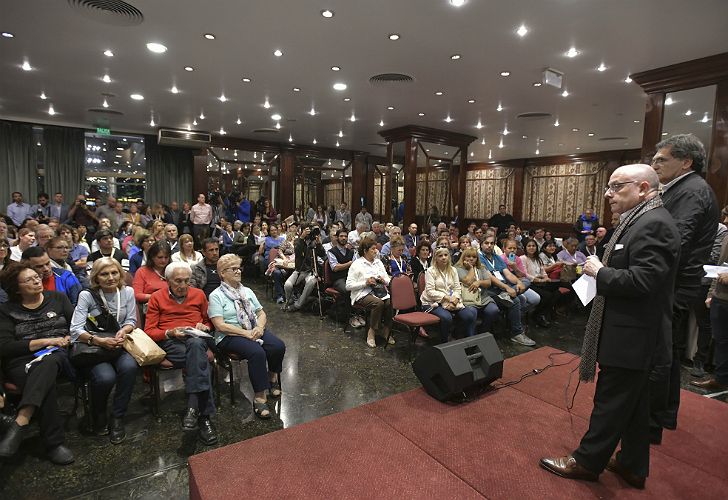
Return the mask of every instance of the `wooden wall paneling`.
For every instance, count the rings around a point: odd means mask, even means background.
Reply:
[[[385,213],[383,218],[383,222],[387,222],[392,221],[392,200],[397,189],[395,181],[394,167],[393,166],[394,161],[393,154],[393,143],[387,143],[387,155],[385,163],[388,167],[388,181],[385,187]]]
[[[277,210],[281,215],[283,219],[294,213],[295,168],[296,156],[292,150],[284,150],[281,154],[280,159],[278,193]]]
[[[409,224],[415,221],[416,211],[417,168],[417,152],[418,142],[416,138],[408,137],[405,142],[404,183],[404,207],[403,224],[405,227]]]
[[[467,152],[468,146],[466,145],[461,148],[460,162],[457,173],[457,190],[453,190],[453,198],[456,202],[458,206],[458,211],[454,214],[457,218],[459,225],[459,230],[462,234],[466,229],[464,217],[465,211],[465,196],[467,172]]]
[[[708,169],[706,175],[706,179],[715,192],[719,207],[723,208],[728,205],[728,79],[717,84],[716,93],[716,99],[713,117],[713,131],[710,151],[708,155]]]
[[[366,190],[365,201],[365,205],[370,213],[372,213],[372,217],[374,217],[374,177],[379,175],[376,172],[376,165],[369,161],[367,161],[366,166],[366,177],[365,182]]]
[[[361,210],[362,203],[367,204],[366,196],[367,168],[366,154],[363,153],[359,153],[354,155],[352,166],[351,206],[352,219]]]
[[[194,156],[193,171],[193,181],[192,183],[194,192],[190,203],[196,203],[198,194],[203,193],[207,195],[208,191],[208,171],[207,173],[208,157],[206,151]]]
[[[649,164],[652,157],[656,151],[654,146],[661,140],[661,136],[664,114],[665,93],[660,92],[649,94],[645,105],[646,107],[645,111],[643,137],[641,153],[640,157],[642,162]]]
[[[508,208],[516,221],[521,221],[523,216],[524,185],[525,181],[525,168],[524,164],[516,166],[514,176],[512,200],[510,204],[507,204]]]

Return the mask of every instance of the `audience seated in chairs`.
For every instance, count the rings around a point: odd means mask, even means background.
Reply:
[[[268,229],[268,234],[265,238],[264,242],[260,245],[258,253],[262,258],[262,265],[263,269],[267,268],[269,263],[269,255],[272,248],[279,248],[286,239],[285,235],[280,235],[278,225],[274,223],[271,223]]]
[[[185,263],[191,266],[203,260],[202,254],[194,249],[194,240],[192,235],[184,234],[179,239],[179,246],[180,250],[172,255],[172,262],[180,262]]]
[[[349,293],[346,288],[346,282],[349,270],[352,264],[357,258],[357,253],[347,245],[348,237],[348,232],[344,229],[337,229],[331,248],[327,254],[331,275],[331,287],[346,297],[347,308],[350,308],[350,300]],[[345,316],[350,316],[350,325],[353,327],[360,327],[365,325],[365,320],[357,314],[348,314]]]
[[[7,293],[9,302],[0,305],[0,350],[4,372],[8,380],[22,392],[15,421],[10,422],[0,442],[0,459],[14,456],[28,432],[28,425],[32,417],[37,415],[43,444],[48,458],[55,464],[64,465],[74,462],[74,455],[64,444],[63,422],[58,407],[56,385],[58,375],[62,374],[71,379],[75,379],[75,373],[68,359],[67,348],[70,343],[69,328],[74,308],[65,294],[53,291],[44,291],[41,276],[26,263],[15,263],[5,268],[0,275],[0,284]],[[41,357],[35,357],[35,353],[48,348],[56,348],[53,352]]]
[[[534,311],[536,321],[537,325],[546,328],[550,326],[550,320],[546,317],[551,315],[559,295],[556,283],[552,282],[545,270],[538,253],[538,245],[533,239],[525,240],[525,255],[518,257],[526,274],[526,278],[530,280],[531,286],[541,297],[541,301]]]
[[[313,236],[311,226],[308,222],[301,225],[301,235],[295,243],[295,269],[284,285],[285,295],[287,299],[287,311],[296,311],[302,308],[317,285],[319,274],[316,261],[318,257],[325,258],[325,253],[322,245],[320,241],[320,235]],[[303,283],[303,290],[297,301],[293,302],[293,293],[295,288]]]
[[[88,276],[84,267],[77,266],[69,257],[70,245],[67,240],[60,236],[56,236],[49,241],[46,247],[50,261],[51,267],[63,269],[72,273],[80,283],[82,288],[88,288]]]
[[[470,247],[463,251],[458,261],[454,266],[460,280],[462,291],[463,305],[474,307],[481,322],[478,333],[490,332],[492,326],[499,316],[499,309],[488,292],[491,285],[491,275],[479,260],[478,253],[475,248]]]
[[[149,231],[143,229],[135,232],[135,242],[134,246],[130,247],[129,271],[133,277],[138,269],[146,265],[147,261],[147,254],[152,245],[156,243],[156,240]]]
[[[274,299],[278,305],[285,303],[284,290],[284,284],[295,268],[295,259],[294,240],[289,233],[281,244],[275,256],[272,260],[269,258],[270,262],[266,271],[266,276],[271,276],[274,286]]]
[[[208,298],[212,292],[217,289],[221,282],[217,267],[217,263],[220,257],[220,247],[218,241],[214,238],[208,238],[202,241],[202,248],[203,260],[191,266],[191,276],[190,285],[203,291]]]
[[[540,294],[530,287],[531,282],[526,276],[525,268],[517,255],[517,242],[511,238],[507,238],[503,243],[504,251],[503,255],[499,256],[506,268],[503,272],[503,276],[511,283],[515,285],[515,281],[508,276],[508,271],[516,280],[520,280],[526,288],[523,292],[519,294],[519,299],[522,303],[522,312],[528,312],[537,308],[541,300]]]
[[[111,444],[120,444],[125,438],[125,431],[123,421],[133,391],[138,365],[132,356],[124,350],[123,346],[126,335],[133,331],[137,321],[135,296],[133,289],[124,285],[124,271],[116,260],[109,258],[102,258],[95,261],[92,267],[90,278],[91,289],[82,291],[71,322],[70,331],[72,341],[100,347],[106,351],[105,360],[93,365],[76,367],[90,383],[93,431],[98,435],[110,435]],[[111,330],[112,336],[101,336],[87,330],[87,322],[88,318],[94,318],[94,324]],[[114,384],[116,387],[111,414],[110,426],[107,422],[107,402]]]
[[[168,245],[164,242],[156,242],[149,248],[145,265],[137,270],[133,280],[133,286],[136,300],[140,305],[143,314],[146,314],[147,304],[152,294],[158,290],[167,288],[167,284],[165,276],[165,270],[169,263],[170,257],[170,253]]]
[[[81,284],[72,272],[64,269],[52,267],[50,259],[45,248],[36,246],[23,251],[21,262],[26,262],[42,277],[44,289],[64,293],[69,299],[72,305],[75,306],[78,300],[78,296],[82,289]]]
[[[211,325],[208,315],[208,303],[202,290],[190,287],[191,270],[188,264],[177,262],[168,265],[164,272],[169,288],[161,288],[152,294],[149,302],[144,331],[166,352],[166,359],[176,367],[184,367],[186,372],[185,383],[187,398],[187,409],[181,425],[185,431],[199,429],[199,439],[208,446],[217,442],[217,436],[210,419],[215,414],[215,404],[212,392],[212,372],[207,353],[214,345],[211,337],[205,338],[196,336],[190,329],[196,329],[205,332],[211,332]]]
[[[477,313],[475,307],[463,305],[462,299],[461,286],[457,271],[452,266],[449,248],[438,248],[435,253],[432,266],[425,272],[425,287],[420,297],[423,310],[440,317],[440,343],[448,342],[455,317],[461,322],[465,337],[475,335]]]
[[[369,312],[370,317],[366,343],[370,347],[375,348],[377,331],[381,328],[381,334],[390,344],[394,344],[394,339],[388,335],[391,329],[393,312],[389,295],[386,287],[389,283],[390,279],[381,260],[377,256],[378,252],[375,239],[364,238],[359,243],[358,252],[359,256],[350,266],[346,281],[346,290],[350,292],[352,305]]]
[[[427,242],[423,241],[417,245],[415,256],[410,260],[410,264],[412,272],[412,278],[415,283],[418,283],[420,274],[427,271],[431,265],[432,255],[431,249]]]
[[[544,268],[544,272],[552,279],[559,279],[561,270],[563,266],[562,262],[558,261],[557,254],[557,246],[555,241],[551,240],[547,240],[541,247],[541,252],[539,256]]]
[[[95,233],[95,240],[98,244],[99,249],[93,252],[88,256],[87,263],[87,269],[90,269],[92,262],[103,257],[111,257],[117,260],[125,271],[129,269],[129,263],[127,255],[118,248],[114,247],[114,238],[112,232],[107,229],[101,229]]]
[[[253,291],[241,284],[242,271],[240,258],[232,254],[221,256],[217,263],[217,269],[222,281],[219,287],[210,294],[208,314],[215,329],[215,338],[218,348],[223,352],[248,361],[248,372],[255,394],[253,405],[255,415],[262,419],[268,419],[272,415],[267,403],[267,391],[273,398],[279,398],[281,394],[280,374],[286,345],[266,328],[267,316]]]
[[[385,257],[386,269],[391,277],[396,277],[403,274],[410,276],[413,274],[409,264],[409,253],[405,251],[405,246],[404,239],[400,236],[396,236],[390,240],[390,252],[389,256]]]

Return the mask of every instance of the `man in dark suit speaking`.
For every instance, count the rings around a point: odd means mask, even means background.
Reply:
[[[597,280],[597,293],[586,328],[579,371],[581,380],[594,381],[597,361],[599,373],[589,427],[578,448],[570,456],[541,459],[540,466],[561,477],[595,481],[605,468],[620,475],[631,486],[643,488],[649,469],[649,414],[648,377],[653,356],[666,354],[656,352],[658,348],[668,349],[671,332],[673,290],[680,249],[680,234],[670,214],[663,206],[658,194],[659,180],[652,168],[646,165],[627,165],[619,168],[611,175],[605,194],[613,212],[621,214],[619,223],[606,247],[602,263],[596,256],[589,256],[583,272]],[[621,448],[615,459],[611,457],[621,439]]]

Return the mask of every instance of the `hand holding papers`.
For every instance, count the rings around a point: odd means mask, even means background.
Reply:
[[[588,304],[593,300],[597,293],[596,279],[584,273],[577,281],[573,283],[572,287],[575,292],[584,306]]]

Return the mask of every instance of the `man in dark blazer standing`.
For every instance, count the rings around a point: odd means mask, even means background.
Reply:
[[[597,293],[586,329],[580,365],[580,379],[593,381],[598,361],[599,371],[589,429],[572,455],[555,458],[541,458],[540,466],[561,477],[595,481],[605,468],[620,475],[632,487],[643,488],[649,472],[649,412],[648,379],[653,357],[665,354],[657,352],[659,345],[664,350],[668,348],[671,331],[673,290],[680,249],[680,237],[677,227],[658,194],[659,181],[655,172],[648,165],[628,165],[619,168],[611,175],[605,195],[613,212],[621,214],[619,223],[605,250],[603,263],[595,256],[589,256],[583,272],[596,279]],[[621,448],[614,459],[612,454],[621,440]]]

